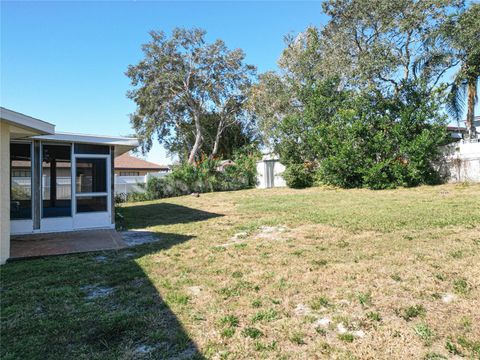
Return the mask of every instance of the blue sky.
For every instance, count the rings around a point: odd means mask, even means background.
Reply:
[[[275,69],[277,60],[284,46],[283,37],[289,33],[298,33],[310,25],[322,26],[328,20],[321,13],[321,1],[266,1],[260,2],[246,1],[226,2],[222,1],[168,2],[109,2],[105,1],[79,2],[62,1],[50,2],[40,2],[1,1],[0,102],[2,106],[57,124],[57,131],[114,135],[133,135],[128,115],[134,111],[136,105],[125,96],[130,86],[129,80],[124,74],[129,64],[136,64],[142,57],[140,46],[149,40],[148,31],[153,30],[162,30],[168,33],[175,27],[200,27],[206,29],[208,41],[222,38],[230,48],[241,48],[247,53],[247,62],[256,65],[260,72]],[[162,146],[156,144],[147,157],[151,161],[162,163],[171,163]]]
[[[1,2],[1,65],[0,97],[2,106],[54,123],[58,131],[115,135],[132,135],[128,114],[134,111],[135,105],[125,95],[130,86],[128,78],[124,74],[128,65],[138,62],[141,58],[140,45],[149,40],[148,31],[153,29],[168,32],[175,27],[201,27],[207,30],[207,40],[223,39],[230,48],[242,48],[246,53],[248,62],[257,66],[260,72],[276,68],[276,62],[284,46],[283,36],[291,32],[300,32],[309,25],[322,25],[327,20],[321,13],[321,1],[298,2],[196,2]],[[162,163],[170,162],[161,146],[156,145],[148,155],[149,160]]]

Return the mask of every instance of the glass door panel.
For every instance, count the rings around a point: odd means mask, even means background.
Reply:
[[[71,145],[42,145],[42,218],[61,217],[71,217],[72,186],[71,181]]]

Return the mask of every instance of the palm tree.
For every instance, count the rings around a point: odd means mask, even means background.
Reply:
[[[470,138],[474,138],[476,135],[476,130],[474,125],[475,107],[478,101],[478,74],[468,77],[464,75],[465,71],[464,69],[460,69],[457,73],[452,84],[448,95],[446,107],[447,112],[458,122],[460,122],[461,118],[465,111],[465,99],[466,101],[466,106],[467,114],[465,124]]]
[[[446,107],[447,112],[459,122],[465,110],[465,97],[467,101],[467,109],[466,126],[470,138],[476,138],[476,130],[474,125],[475,107],[478,101],[478,80],[480,76],[480,43],[479,39],[480,27],[480,4],[474,4],[457,18],[452,20],[445,29],[445,34],[456,53],[456,57],[460,60],[461,64],[452,84],[450,90]]]

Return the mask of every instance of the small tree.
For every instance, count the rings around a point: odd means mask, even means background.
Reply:
[[[137,109],[131,119],[134,128],[142,141],[143,150],[148,151],[151,147],[154,135],[170,149],[175,149],[176,144],[187,141],[189,132],[194,133],[194,143],[188,143],[189,149],[188,163],[193,163],[198,156],[202,146],[204,133],[201,118],[206,114],[217,114],[212,119],[217,120],[215,140],[213,144],[212,155],[217,152],[222,135],[228,127],[237,122],[245,99],[245,94],[255,73],[255,66],[244,64],[245,53],[239,49],[229,50],[221,39],[211,44],[205,42],[205,30],[197,29],[190,30],[177,28],[173,30],[171,38],[167,38],[163,32],[150,31],[151,41],[143,46],[144,58],[136,65],[130,65],[126,73],[135,88],[126,95],[137,103]]]

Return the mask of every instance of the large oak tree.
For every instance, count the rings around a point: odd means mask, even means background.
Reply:
[[[222,136],[230,126],[236,125],[244,119],[242,113],[247,91],[255,74],[255,67],[244,63],[245,55],[241,49],[229,50],[221,39],[208,44],[205,39],[206,31],[199,29],[191,30],[176,28],[169,39],[163,32],[151,31],[151,42],[142,46],[144,57],[138,64],[129,66],[126,73],[135,89],[128,92],[128,97],[136,102],[137,108],[131,119],[134,128],[142,141],[143,151],[149,151],[155,136],[170,150],[174,150],[179,143],[188,144],[189,150],[188,162],[192,163],[198,158],[204,142],[205,133],[202,123],[205,119],[215,121],[214,141],[209,152],[211,156],[215,156],[219,149]]]

